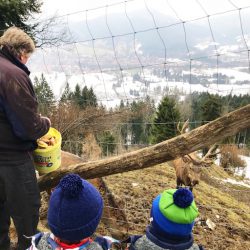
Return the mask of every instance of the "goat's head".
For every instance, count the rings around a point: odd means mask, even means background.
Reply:
[[[194,167],[190,167],[189,165],[189,173],[188,175],[190,180],[190,184],[192,187],[198,184],[199,184],[199,182],[201,174],[201,168],[193,166]]]

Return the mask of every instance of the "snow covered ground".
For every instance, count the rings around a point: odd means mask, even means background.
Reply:
[[[250,181],[250,157],[242,156],[241,157],[242,159],[246,161],[247,166],[245,172],[245,177],[249,179]]]
[[[246,167],[244,170],[245,178],[250,180],[250,157],[245,156],[241,155],[240,156],[241,158],[246,161],[247,166]],[[216,161],[215,159],[215,164],[219,165],[220,163],[220,154],[218,154],[217,157]],[[237,175],[242,175],[242,170],[239,170],[237,173]]]
[[[230,183],[234,185],[242,186],[246,187],[250,189],[250,180],[248,179],[240,180],[236,180],[231,178],[223,179],[215,177],[212,177],[215,179],[221,182],[226,183]]]
[[[236,185],[244,186],[245,187],[250,188],[250,182],[246,180],[241,181],[237,181],[233,179],[229,178],[223,180],[221,179],[219,180],[226,183],[230,183]]]
[[[245,177],[244,180],[240,181],[238,181],[234,179],[229,178],[225,179],[219,179],[222,182],[230,183],[236,185],[238,185],[250,188],[250,157],[244,156],[241,155],[240,157],[244,160],[245,160],[247,165],[246,168],[245,170],[244,168],[244,173]],[[236,174],[240,176],[242,176],[242,170],[239,170]],[[218,157],[215,162],[218,166],[219,164],[219,157]],[[215,178],[217,179],[219,178]]]
[[[113,107],[119,104],[121,99],[126,100],[134,100],[142,98],[148,95],[154,100],[156,104],[161,101],[165,88],[169,89],[173,94],[177,91],[183,95],[185,95],[194,92],[207,92],[224,96],[231,93],[236,95],[245,94],[250,94],[250,85],[246,83],[240,85],[233,82],[229,84],[222,84],[218,85],[213,83],[204,85],[200,84],[190,84],[187,82],[168,81],[167,79],[158,77],[153,75],[149,71],[145,71],[145,79],[148,83],[148,87],[145,87],[145,81],[133,81],[133,76],[124,74],[122,78],[118,78],[116,74],[100,73],[75,74],[70,76],[67,76],[62,72],[43,73],[54,93],[56,98],[59,99],[66,85],[66,82],[68,82],[71,90],[74,90],[76,83],[83,87],[83,86],[92,87],[100,102],[108,107]],[[250,80],[250,74],[233,70],[225,69],[224,73],[242,81],[246,80]],[[30,75],[32,79],[36,76],[40,77],[43,72],[35,72]]]

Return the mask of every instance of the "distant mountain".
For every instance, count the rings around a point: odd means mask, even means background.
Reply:
[[[174,60],[184,70],[189,70],[190,57],[195,59],[192,67],[206,68],[211,67],[216,68],[217,59],[215,55],[220,53],[219,62],[221,67],[232,67],[240,66],[244,67],[247,63],[247,51],[246,43],[248,43],[250,36],[250,27],[248,24],[250,20],[250,10],[244,9],[241,13],[240,20],[238,11],[231,12],[221,15],[216,15],[183,23],[177,19],[154,11],[154,20],[148,11],[141,12],[137,11],[126,13],[114,13],[87,20],[84,13],[81,20],[76,21],[69,18],[66,22],[62,20],[60,27],[64,25],[68,33],[69,43],[60,45],[58,48],[54,46],[40,50],[32,57],[31,67],[33,71],[52,71],[63,72],[67,75],[84,72],[97,72],[111,70],[116,71],[122,69],[127,69],[139,68],[142,66],[162,64],[166,60],[172,68]],[[238,53],[242,50],[246,50],[246,53]],[[242,26],[239,24],[242,19]]]
[[[82,21],[70,22],[69,27],[73,36],[73,40],[78,41],[85,41],[94,38],[99,42],[98,38],[109,37],[109,38],[100,40],[108,47],[112,47],[112,39],[110,38],[113,34],[115,42],[123,41],[129,43],[133,42],[134,36],[134,31],[136,32],[135,37],[137,42],[141,44],[141,49],[146,55],[153,56],[159,56],[164,57],[165,46],[168,57],[174,57],[187,56],[187,50],[198,54],[201,47],[195,45],[205,44],[209,53],[216,48],[212,45],[208,46],[215,41],[219,46],[237,44],[244,46],[243,38],[240,44],[238,39],[242,37],[240,22],[238,12],[232,12],[221,15],[217,15],[186,23],[183,24],[180,20],[158,13],[154,13],[154,17],[158,31],[156,28],[152,16],[146,12],[135,11],[127,14],[123,13],[108,15],[107,20],[105,15],[88,21],[88,26],[84,16]],[[247,23],[249,18],[245,10],[243,15],[242,13],[243,32],[247,34],[249,30]]]

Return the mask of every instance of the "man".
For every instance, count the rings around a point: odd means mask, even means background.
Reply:
[[[17,233],[18,239],[17,250],[24,250],[30,246],[30,239],[26,237],[35,234],[39,218],[40,199],[40,195],[36,179],[32,156],[31,152],[37,147],[36,140],[47,133],[51,124],[49,118],[41,116],[37,110],[38,104],[31,81],[29,77],[30,72],[25,65],[35,49],[34,41],[23,31],[17,28],[13,27],[6,30],[0,40],[0,250],[8,250],[10,246],[9,231],[10,217],[13,219]]]

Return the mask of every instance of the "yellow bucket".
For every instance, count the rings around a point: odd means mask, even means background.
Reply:
[[[48,146],[48,147],[43,149],[39,148],[35,150],[34,150],[33,154],[34,162],[35,167],[39,174],[45,174],[54,171],[60,167],[61,163],[61,146],[62,138],[60,132],[58,131],[54,128],[50,128],[48,132],[45,136],[48,135],[52,137],[54,136],[56,139],[56,144],[52,146]]]

